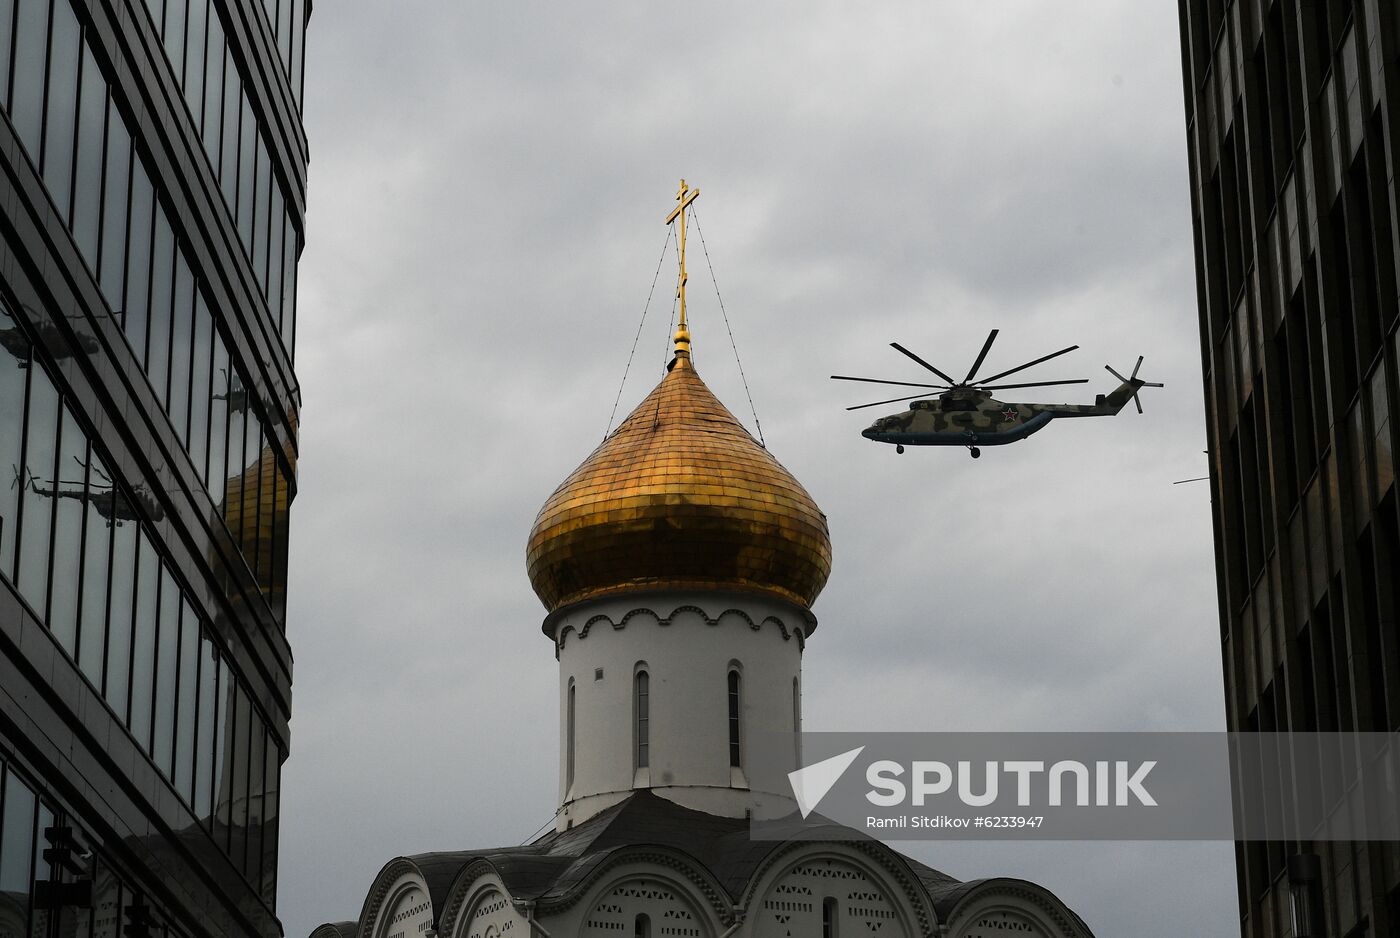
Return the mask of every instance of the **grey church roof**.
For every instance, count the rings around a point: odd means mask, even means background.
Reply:
[[[464,869],[485,860],[514,900],[547,907],[575,901],[598,871],[623,852],[632,857],[679,855],[708,872],[717,888],[713,899],[736,906],[769,856],[792,841],[753,839],[747,819],[722,817],[687,808],[644,789],[635,791],[616,805],[565,831],[551,831],[530,844],[481,849],[427,853],[392,860],[384,872],[407,861],[424,880],[433,909],[442,910]],[[962,881],[878,844],[893,865],[906,868],[912,888],[922,887],[939,919],[944,921],[974,889],[1000,882],[1012,887],[1032,885],[1011,879]],[[313,938],[354,938],[355,922],[320,926]],[[793,825],[794,840],[830,840],[808,825]],[[1075,922],[1083,926],[1080,917],[1065,909]],[[853,832],[843,829],[841,839],[850,839]],[[868,846],[878,843],[871,838],[862,838]]]
[[[751,839],[748,819],[722,817],[687,808],[645,790],[638,790],[616,805],[565,831],[552,831],[528,845],[419,854],[405,858],[417,868],[426,883],[433,906],[440,909],[462,869],[478,859],[488,860],[514,899],[549,904],[563,899],[590,878],[590,874],[619,851],[650,848],[683,854],[708,871],[733,903],[740,901],[745,888],[766,857],[784,842]],[[941,872],[896,854],[932,896],[962,884]]]

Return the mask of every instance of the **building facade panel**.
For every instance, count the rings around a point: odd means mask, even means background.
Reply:
[[[284,627],[288,510],[295,494],[298,388],[291,364],[297,258],[302,243],[306,150],[297,100],[306,3],[271,4],[283,31],[260,19],[260,32],[225,27],[252,9],[214,1],[0,0],[0,466],[9,474],[0,502],[0,933],[277,936],[276,885],[280,769],[289,748],[291,658]]]
[[[243,480],[263,448],[262,435],[269,445],[284,448],[278,429],[285,419],[294,422],[295,402],[276,395],[255,395],[250,389],[259,386],[245,370],[230,362],[225,334],[233,318],[212,305],[206,295],[213,278],[190,263],[190,247],[170,224],[170,212],[147,170],[139,147],[130,149],[128,123],[117,107],[108,105],[106,154],[94,153],[85,161],[94,174],[80,183],[94,190],[99,186],[104,155],[110,167],[101,208],[111,237],[97,240],[84,258],[90,270],[109,272],[102,283],[109,310],[122,325],[135,358],[143,366],[156,397],[206,487],[229,510],[236,503],[223,501],[225,480]],[[55,165],[46,126],[73,124],[76,102],[65,102],[50,88],[35,140],[22,141],[28,154],[42,153],[45,168]],[[280,593],[281,585],[270,578],[281,565],[258,555],[260,544],[251,525],[233,532],[252,572],[267,571],[258,586],[268,595]],[[53,202],[68,205],[75,187],[71,147],[62,147],[63,167],[45,174],[45,185]],[[273,488],[293,487],[292,457],[285,454],[279,465],[281,478],[273,481]],[[75,232],[94,226],[55,205],[60,217]],[[73,17],[69,3],[53,3],[51,19],[56,23]],[[258,511],[239,498],[237,506],[240,518]],[[13,37],[16,49],[27,37],[17,29]],[[86,137],[97,148],[100,135],[95,130]],[[105,98],[97,80],[88,89]],[[255,494],[261,486],[254,484],[238,488]],[[269,415],[294,412],[289,419]],[[93,114],[102,108],[100,97]]]
[[[113,316],[81,314],[84,291],[56,278],[43,282],[34,266],[16,252],[5,272],[10,295],[4,307],[10,323],[8,357],[20,371],[27,355],[37,357],[48,364],[49,374],[65,386],[65,394],[90,421],[91,431],[102,438],[110,460],[104,470],[131,481],[130,491],[144,503],[144,519],[168,551],[168,558],[180,565],[209,610],[224,606],[220,621],[235,655],[243,655],[247,672],[264,669],[282,701],[278,709],[285,711],[291,659],[268,602],[259,602],[259,590],[233,536],[223,520],[227,512],[240,510],[242,505],[215,504],[190,475],[173,432]],[[41,216],[31,198],[43,190],[31,173],[28,187],[8,190],[29,213],[17,211],[7,219],[15,228],[13,245],[48,245],[52,253],[37,266],[78,263],[73,249],[50,210]],[[9,465],[16,491],[72,479],[41,475],[13,460]],[[85,293],[89,299],[97,293],[89,279]],[[234,466],[235,481],[242,476],[242,466]],[[0,193],[9,179],[0,177]]]
[[[1182,0],[1180,7],[1198,292],[1228,725],[1234,731],[1393,731],[1400,728],[1400,527],[1394,481],[1396,362],[1400,349],[1397,254],[1400,208],[1394,189],[1398,11],[1380,0],[1328,3],[1287,0]],[[1249,937],[1290,935],[1289,857],[1317,855],[1323,873],[1315,887],[1294,876],[1293,886],[1318,890],[1326,911],[1316,935],[1390,935],[1400,926],[1400,848],[1393,843],[1241,843],[1237,851],[1242,932]],[[1335,773],[1322,783],[1339,794],[1356,773],[1346,753],[1338,753]]]

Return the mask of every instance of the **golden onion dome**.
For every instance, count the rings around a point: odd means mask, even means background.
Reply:
[[[642,589],[728,589],[769,594],[809,608],[826,583],[831,567],[831,547],[825,516],[799,482],[755,440],[704,384],[691,364],[685,335],[669,373],[629,416],[554,492],[539,511],[527,545],[527,569],[533,587],[549,611],[587,599]]]

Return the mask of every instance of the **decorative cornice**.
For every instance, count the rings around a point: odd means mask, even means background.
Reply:
[[[748,909],[754,906],[754,893],[763,877],[781,860],[796,852],[811,848],[821,848],[829,851],[833,848],[849,848],[864,854],[892,877],[914,909],[921,935],[931,938],[937,934],[937,919],[928,895],[907,867],[898,853],[876,841],[842,841],[792,840],[781,843],[766,855],[749,878],[741,904]]]
[[[991,879],[974,887],[956,903],[948,918],[949,925],[978,910],[972,907],[980,900],[1005,896],[1026,902],[1034,906],[1036,910],[1045,914],[1066,938],[1079,938],[1088,934],[1076,917],[1052,893],[1037,885],[1023,880],[1007,879]]]
[[[567,634],[574,631],[580,640],[584,639],[595,624],[606,621],[615,630],[622,630],[633,617],[644,614],[653,617],[659,626],[671,626],[681,613],[697,613],[707,626],[716,627],[724,617],[733,614],[744,620],[753,631],[759,631],[763,625],[770,623],[776,625],[785,641],[796,638],[800,650],[805,648],[804,632],[798,628],[790,629],[783,620],[771,614],[757,621],[744,610],[734,607],[727,608],[716,616],[712,617],[702,608],[693,604],[683,604],[674,608],[670,615],[664,616],[653,609],[645,607],[636,607],[627,612],[619,620],[615,620],[607,613],[599,613],[589,617],[581,627],[566,625],[559,631],[556,643],[556,651],[563,648]]]
[[[733,912],[727,900],[727,896],[705,867],[687,854],[662,850],[653,847],[636,850],[626,847],[620,847],[614,851],[583,879],[570,888],[566,894],[555,901],[541,904],[540,909],[552,914],[564,911],[576,904],[588,894],[599,880],[620,866],[632,863],[650,863],[678,872],[700,892],[721,924],[727,926],[733,924]]]

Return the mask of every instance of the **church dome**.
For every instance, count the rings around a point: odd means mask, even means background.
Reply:
[[[830,572],[831,548],[825,516],[799,482],[755,440],[704,384],[682,347],[667,375],[630,415],[552,494],[537,515],[527,546],[527,568],[533,588],[549,611],[587,599],[641,589],[727,589],[768,594],[809,607],[823,588]]]

